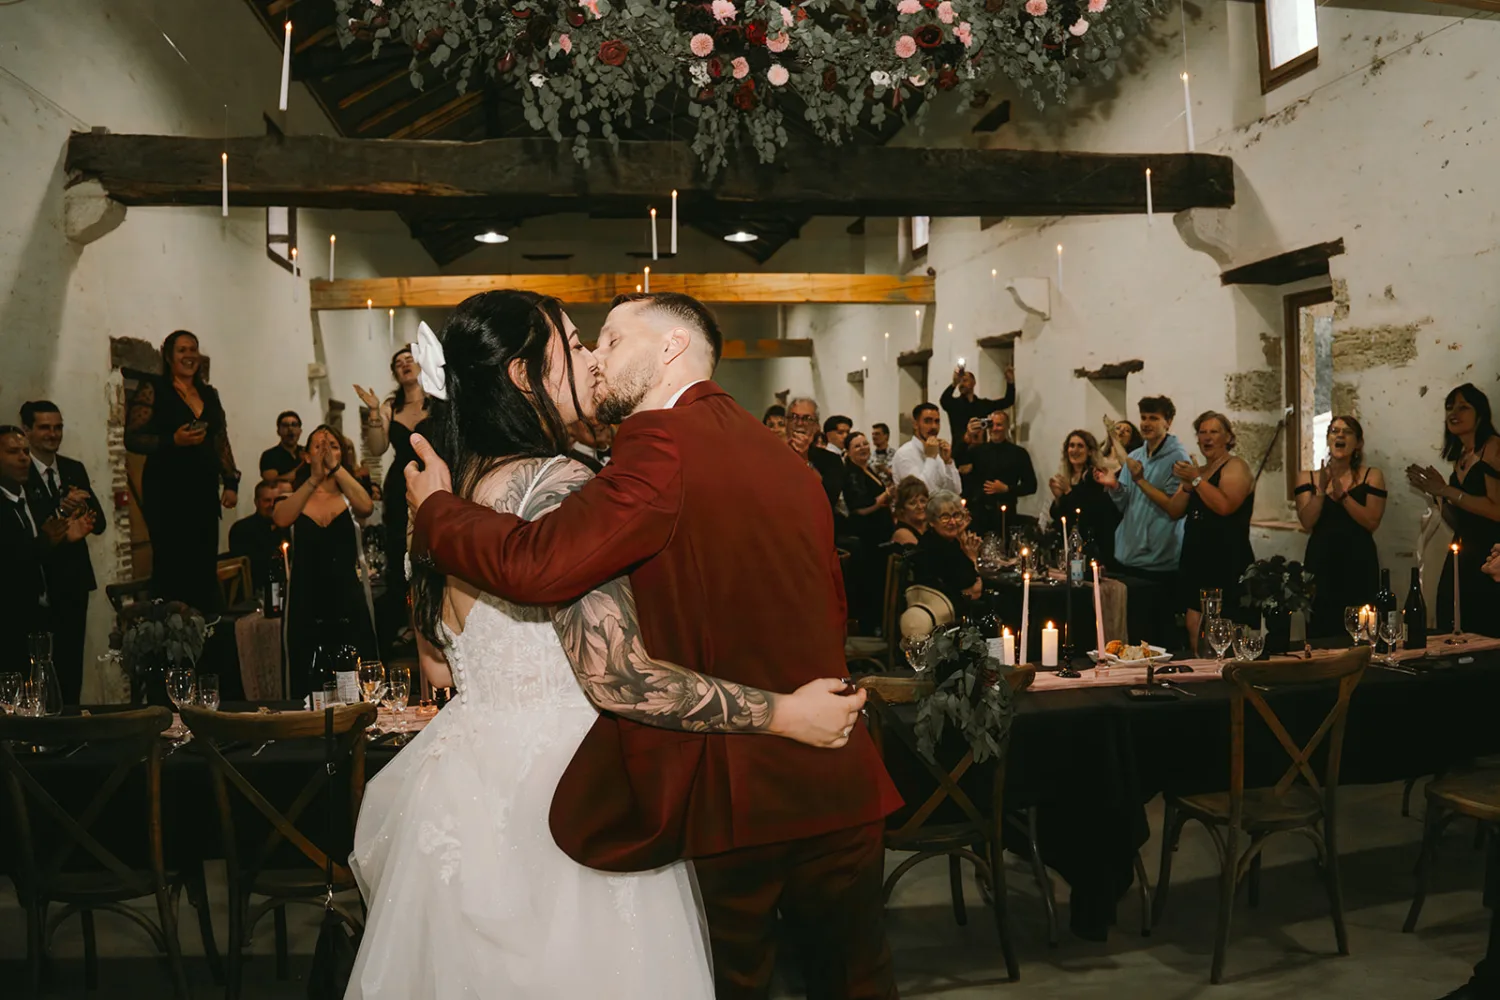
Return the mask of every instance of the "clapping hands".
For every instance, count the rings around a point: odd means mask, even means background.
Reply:
[[[1175,477],[1186,484],[1201,475],[1201,468],[1191,460],[1184,460],[1174,463],[1172,470]],[[1134,468],[1131,473],[1135,475]]]
[[[1448,484],[1440,472],[1431,466],[1423,467],[1413,463],[1406,470],[1409,483],[1422,492],[1434,498],[1439,497]]]

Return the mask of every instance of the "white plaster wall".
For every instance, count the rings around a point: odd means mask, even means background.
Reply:
[[[1348,309],[1335,331],[1422,322],[1414,361],[1335,376],[1357,385],[1371,462],[1385,468],[1392,499],[1378,539],[1383,562],[1395,569],[1399,588],[1414,557],[1422,499],[1405,486],[1403,470],[1410,461],[1437,462],[1444,393],[1454,385],[1473,379],[1500,405],[1500,201],[1495,180],[1500,142],[1500,26],[1495,16],[1422,3],[1370,10],[1320,5],[1321,66],[1264,98],[1258,82],[1253,4],[1216,1],[1188,23],[1188,46],[1198,150],[1231,156],[1236,164],[1233,264],[1341,237],[1349,251],[1332,261],[1332,277],[1347,285]],[[1144,217],[1012,219],[982,231],[978,219],[935,219],[927,261],[939,274],[936,313],[919,329],[910,312],[881,307],[799,307],[790,313],[788,336],[813,336],[821,369],[843,373],[862,355],[882,357],[884,330],[892,330],[892,360],[865,383],[863,418],[896,423],[894,353],[924,345],[934,349],[929,390],[935,400],[959,355],[973,359],[977,337],[1025,329],[1015,353],[1022,433],[1040,473],[1054,468],[1063,436],[1097,406],[1072,369],[1140,357],[1146,368],[1128,380],[1128,399],[1165,392],[1178,404],[1177,432],[1191,445],[1191,418],[1204,409],[1225,409],[1225,375],[1266,366],[1259,336],[1281,333],[1282,288],[1220,287],[1221,263],[1186,246],[1167,215],[1148,225]],[[1025,99],[1014,99],[1015,121],[987,140],[997,146],[1139,152],[1184,150],[1181,38],[1175,11],[1124,85],[1040,117]],[[1022,311],[1002,286],[1011,275],[1055,279],[1058,243],[1064,244],[1064,279],[1046,322]],[[899,141],[915,144],[971,145],[967,122],[934,109],[926,135],[904,134]],[[1257,497],[1258,518],[1287,518],[1284,478],[1267,473]],[[1305,537],[1293,531],[1256,531],[1257,553],[1300,555]],[[867,238],[867,271],[889,270],[897,240],[888,234]],[[857,406],[841,375],[814,385],[827,410]],[[1231,417],[1273,422],[1275,414],[1230,412]],[[1041,495],[1022,508],[1042,510]]]
[[[233,134],[262,134],[262,113],[275,111],[281,54],[244,3],[143,0],[105,4],[76,0],[48,0],[0,8],[0,225],[0,332],[6,361],[0,368],[0,422],[14,422],[23,399],[48,397],[60,404],[67,424],[64,452],[85,462],[95,487],[106,496],[111,478],[105,441],[110,337],[131,336],[157,343],[177,327],[198,332],[228,413],[235,455],[246,477],[236,517],[249,512],[259,452],[274,442],[274,415],[283,408],[299,408],[310,428],[324,408],[307,379],[307,365],[319,355],[304,282],[294,303],[290,276],[264,253],[264,210],[233,209],[227,221],[213,208],[131,209],[119,229],[84,247],[63,237],[63,156],[69,131],[100,125],[116,132],[222,135],[226,103]],[[339,232],[339,271],[345,277],[432,271],[431,262],[392,215],[300,213],[300,240],[311,268],[326,268],[327,232]],[[321,326],[322,356],[329,368],[333,396],[356,408],[352,382],[389,386],[386,316],[380,316],[375,340],[366,340],[364,316],[325,313]],[[326,131],[325,120],[300,85],[293,87],[287,129],[293,132]],[[89,543],[101,584],[113,581],[113,527]],[[89,658],[102,651],[110,618],[102,592],[92,603]],[[402,330],[414,328],[413,317],[400,316]]]

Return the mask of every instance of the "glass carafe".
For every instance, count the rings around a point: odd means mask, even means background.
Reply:
[[[1223,601],[1221,588],[1202,588],[1200,592],[1200,616],[1195,643],[1196,657],[1207,657],[1209,651],[1212,647],[1208,634],[1208,627],[1211,620],[1221,617]]]
[[[63,700],[59,679],[52,661],[52,633],[34,633],[28,636],[28,651],[31,662],[31,684],[34,692],[39,714],[50,716],[60,715],[63,709]]]

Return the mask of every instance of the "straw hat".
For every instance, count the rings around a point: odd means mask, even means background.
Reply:
[[[929,587],[917,585],[908,588],[905,593],[907,607],[899,619],[902,637],[918,639],[925,638],[937,628],[955,622],[956,616],[952,603],[942,592]]]

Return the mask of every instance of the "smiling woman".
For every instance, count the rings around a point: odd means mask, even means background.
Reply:
[[[1378,587],[1380,565],[1373,534],[1383,518],[1387,495],[1382,470],[1363,463],[1366,447],[1362,425],[1353,416],[1337,416],[1331,419],[1327,434],[1327,461],[1316,471],[1303,470],[1294,491],[1300,523],[1310,532],[1303,567],[1312,574],[1316,589],[1308,635],[1312,638],[1338,636],[1343,632],[1343,612],[1346,607],[1373,604]]]

